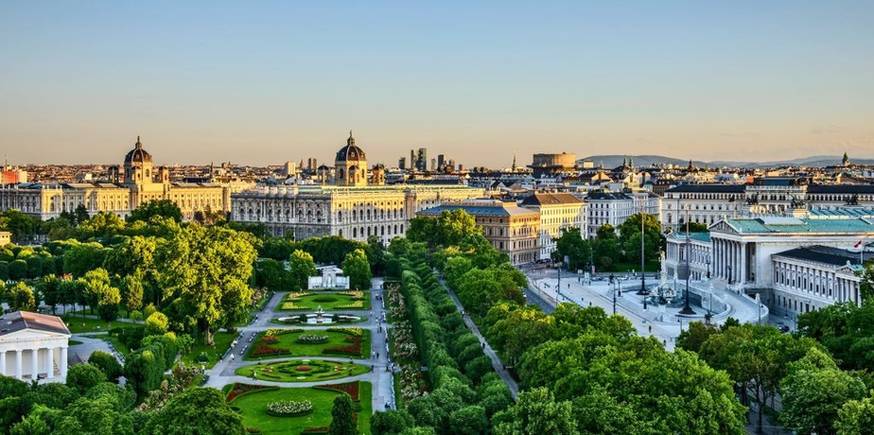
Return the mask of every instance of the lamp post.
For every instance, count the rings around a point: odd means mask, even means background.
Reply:
[[[647,308],[647,297],[649,293],[645,286],[645,265],[644,248],[645,244],[644,221],[645,213],[644,215],[643,205],[641,205],[640,221],[641,221],[640,247],[641,267],[640,277],[641,281],[641,287],[637,294],[643,296],[643,309],[646,310]]]
[[[685,272],[686,276],[686,283],[684,303],[684,307],[681,309],[680,314],[687,315],[694,315],[695,311],[691,308],[689,300],[689,296],[690,278],[691,272],[689,263],[690,257],[690,249],[691,243],[689,235],[689,220],[687,214],[686,225],[686,268]]]

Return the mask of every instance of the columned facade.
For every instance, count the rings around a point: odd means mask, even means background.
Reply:
[[[0,374],[22,380],[40,380],[65,382],[67,372],[67,346],[66,339],[63,344],[58,340],[48,340],[43,344],[30,345],[23,343],[0,343]],[[16,344],[20,346],[33,346],[25,348],[15,348]]]

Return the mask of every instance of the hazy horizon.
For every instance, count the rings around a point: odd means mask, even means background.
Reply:
[[[529,164],[533,153],[567,151],[582,156],[605,154],[645,154],[697,160],[765,161],[847,153],[853,158],[874,158],[874,4],[867,2],[734,2],[714,5],[688,1],[585,5],[578,2],[468,4],[460,1],[429,4],[358,2],[343,5],[226,2],[66,3],[3,2],[0,7],[0,150],[9,163],[119,163],[140,134],[147,150],[162,164],[223,162],[263,165],[314,157],[329,164],[351,128],[371,163],[393,165],[412,148],[429,147],[429,158],[441,153],[467,166],[507,167],[515,153],[519,165]]]

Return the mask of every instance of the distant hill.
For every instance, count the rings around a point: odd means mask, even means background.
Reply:
[[[787,166],[797,166],[822,167],[839,164],[843,156],[819,155],[793,159],[776,161],[756,162],[730,161],[713,161],[709,162],[693,160],[693,164],[697,167],[742,167],[753,168]],[[676,166],[687,166],[689,161],[681,159],[657,155],[594,155],[577,160],[591,160],[597,166],[602,163],[605,168],[612,168],[622,165],[623,159],[632,158],[635,166],[650,166],[654,164],[663,165],[672,164]],[[852,163],[870,165],[874,164],[874,159],[855,159],[851,158]]]

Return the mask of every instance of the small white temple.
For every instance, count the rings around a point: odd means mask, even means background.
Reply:
[[[347,290],[350,288],[349,278],[342,275],[342,269],[332,265],[316,268],[322,274],[319,276],[312,276],[308,278],[308,290],[318,289]]]
[[[18,311],[3,315],[0,319],[0,374],[22,380],[38,380],[46,382],[66,382],[68,353],[67,351],[71,334],[64,322],[59,317],[24,311]]]

